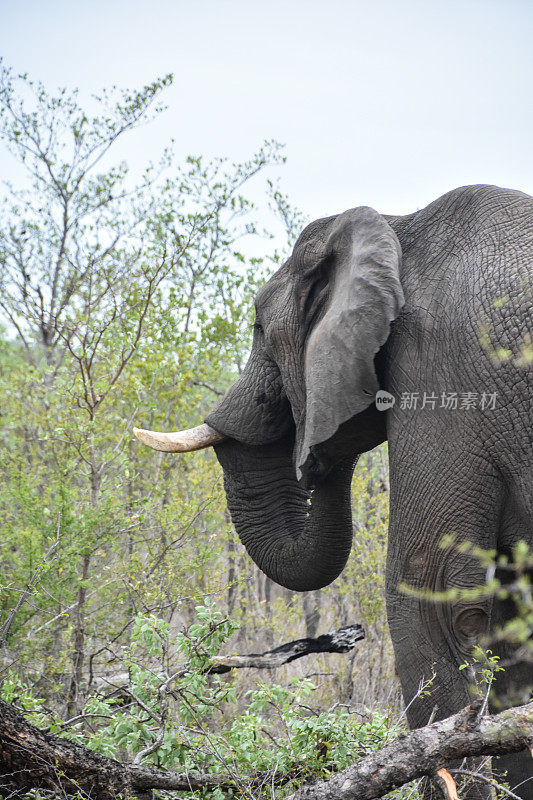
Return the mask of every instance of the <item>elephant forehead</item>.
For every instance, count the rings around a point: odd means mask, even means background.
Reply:
[[[255,303],[257,312],[265,312],[268,310],[269,314],[275,313],[280,310],[280,305],[284,306],[284,301],[288,300],[292,283],[287,261],[261,288],[257,293]]]
[[[329,236],[333,222],[336,220],[338,215],[317,220],[306,227],[296,242],[289,266],[291,274],[298,275],[312,267],[322,256],[326,242]]]

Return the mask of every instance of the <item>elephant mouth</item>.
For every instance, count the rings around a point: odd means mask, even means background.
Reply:
[[[343,569],[349,556],[352,538],[351,505],[350,500],[352,474],[357,457],[352,455],[353,441],[337,443],[330,449],[328,443],[314,449],[306,461],[304,473],[298,478],[296,462],[298,427],[293,418],[282,417],[275,430],[271,428],[268,441],[250,443],[228,434],[236,423],[235,417],[230,419],[228,430],[224,432],[225,420],[220,414],[210,425],[211,419],[194,429],[169,433],[135,430],[138,439],[154,449],[166,452],[186,452],[212,446],[222,467],[227,504],[234,527],[251,558],[274,582],[296,591],[307,591],[324,587],[333,581]]]
[[[163,432],[133,427],[133,433],[140,442],[154,450],[169,453],[183,453],[196,451],[232,441],[248,444],[234,436],[227,435],[208,424],[204,423],[194,428],[171,432]],[[335,461],[327,454],[323,448],[313,448],[302,468],[300,482],[303,488],[309,491],[315,488],[316,484],[326,478],[335,465]],[[290,430],[270,443],[274,445],[287,438],[288,434],[295,438],[296,428],[293,423]],[[294,448],[294,460],[296,456],[296,448]]]
[[[266,442],[260,441],[256,443],[259,449],[263,444],[276,445],[283,441],[290,439],[295,443],[293,449],[293,463],[295,475],[303,489],[310,491],[326,479],[339,463],[348,459],[357,457],[361,452],[384,440],[385,436],[381,436],[375,442],[375,426],[369,425],[369,442],[362,441],[361,426],[362,418],[373,413],[372,409],[359,414],[356,427],[351,419],[342,424],[328,441],[312,447],[305,461],[298,470],[297,457],[298,431],[293,419],[284,424],[282,433]],[[158,451],[170,453],[183,453],[196,451],[233,441],[248,446],[256,444],[246,437],[224,432],[224,423],[217,418],[212,425],[210,416],[209,423],[205,422],[195,428],[171,432],[161,432],[137,428],[133,428],[133,432],[137,439],[147,446]]]

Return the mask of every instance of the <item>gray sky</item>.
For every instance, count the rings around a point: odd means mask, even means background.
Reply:
[[[321,0],[244,0],[0,0],[0,51],[9,65],[43,81],[50,90],[59,85],[78,86],[84,95],[111,84],[136,88],[167,72],[175,72],[175,85],[164,95],[169,108],[161,118],[131,138],[126,158],[133,163],[156,157],[172,135],[179,155],[198,153],[244,159],[267,137],[286,143],[288,163],[282,172],[282,187],[309,218],[328,215],[356,205],[370,205],[385,213],[406,213],[421,207],[453,187],[469,183],[495,183],[533,193],[532,129],[533,3],[519,0],[394,0]]]

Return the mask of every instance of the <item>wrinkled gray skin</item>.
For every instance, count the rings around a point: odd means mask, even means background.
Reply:
[[[390,522],[387,567],[387,611],[410,726],[424,725],[437,705],[436,719],[448,716],[469,702],[469,674],[457,669],[469,656],[477,637],[514,610],[503,605],[493,610],[484,598],[444,605],[412,598],[399,591],[400,582],[434,590],[481,585],[486,578],[478,560],[452,548],[446,552],[437,545],[445,533],[506,554],[519,539],[533,544],[533,468],[531,367],[524,363],[522,348],[532,327],[533,199],[521,193],[489,186],[469,186],[448,193],[421,211],[402,217],[384,216],[364,207],[312,223],[301,234],[289,259],[258,293],[253,349],[245,371],[206,422],[229,439],[215,448],[223,469],[228,503],[237,532],[257,565],[277,583],[301,591],[323,587],[335,579],[345,566],[351,543],[350,481],[357,456],[388,439],[390,458]],[[509,782],[523,798],[533,798],[533,759],[525,753],[500,759],[498,768],[509,769]],[[404,391],[437,396],[436,408],[377,410],[372,399],[380,386],[400,398]],[[526,666],[515,665],[497,680],[496,693],[525,702]],[[478,392],[477,409],[449,410],[439,408],[441,392]],[[429,678],[435,668],[437,676],[430,696],[413,700],[421,681]],[[497,393],[495,409],[479,409],[480,393]],[[511,350],[512,358],[496,359],[487,344],[487,331],[494,346]]]

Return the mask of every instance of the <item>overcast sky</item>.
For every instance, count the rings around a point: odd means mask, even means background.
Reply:
[[[169,108],[153,125],[134,134],[129,144],[128,159],[133,162],[155,159],[170,136],[175,138],[177,152],[246,158],[267,137],[286,143],[287,165],[282,172],[283,188],[309,218],[328,215],[356,205],[370,205],[385,213],[407,213],[423,206],[451,188],[469,183],[494,183],[533,193],[532,131],[533,3],[528,0],[391,0],[320,0],[100,0],[0,0],[0,50],[7,64],[43,81],[50,90],[62,85],[79,88],[84,95],[114,83],[124,87],[139,87],[168,72],[175,73],[175,85],[164,95]]]

